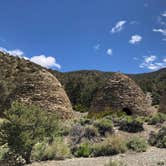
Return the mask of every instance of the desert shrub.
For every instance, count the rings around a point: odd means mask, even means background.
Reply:
[[[143,122],[142,119],[138,118],[129,117],[127,118],[126,118],[122,120],[121,121],[119,124],[120,125],[119,129],[125,131],[134,133],[139,132],[144,130],[143,126]]]
[[[54,143],[49,144],[46,148],[45,150],[45,154],[44,158],[45,160],[48,159],[46,160],[51,159],[64,159],[70,157],[70,150],[68,145],[64,143],[64,140],[60,138],[56,138],[53,142]]]
[[[58,120],[56,115],[54,114],[49,113],[46,111],[44,111],[39,108],[35,106],[26,106],[22,104],[15,102],[10,109],[4,112],[5,116],[8,120],[3,123],[0,127],[0,143],[1,145],[6,144],[8,144],[9,149],[12,153],[22,157],[22,158],[26,160],[26,164],[30,162],[30,158],[33,146],[38,142],[39,142],[43,141],[45,137],[50,137],[50,138],[54,137],[57,133],[59,128],[58,125]]]
[[[149,118],[148,123],[150,125],[155,125],[159,123],[162,123],[166,121],[166,114],[160,113],[158,113]]]
[[[83,143],[79,145],[76,149],[74,153],[74,156],[79,157],[90,157],[91,153],[92,153],[92,149],[89,143]]]
[[[96,128],[93,126],[89,126],[85,127],[85,129],[84,136],[89,139],[89,140],[94,138],[94,137],[98,136],[98,132],[97,128]]]
[[[166,148],[166,126],[162,127],[158,132],[159,133],[151,133],[149,139],[149,143],[153,146],[155,146],[161,148]]]
[[[72,126],[70,133],[71,140],[73,145],[79,144],[81,141],[81,140],[84,136],[85,130],[83,126],[82,126],[78,123],[76,123],[76,124]]]
[[[31,160],[38,161],[42,161],[44,157],[44,154],[47,144],[44,140],[43,142],[36,143],[33,147],[31,154]]]
[[[73,108],[75,111],[83,113],[88,112],[88,108],[85,106],[81,104],[77,104],[73,106],[75,107]]]
[[[34,145],[31,155],[31,159],[34,161],[40,161],[56,159],[64,159],[68,157],[70,157],[70,150],[67,144],[65,144],[62,138],[55,138],[53,142],[51,143],[49,143],[46,141],[41,142]]]
[[[110,161],[103,166],[127,166],[127,165],[120,161],[108,160]]]
[[[66,121],[64,122],[66,123],[62,122],[59,123],[59,127],[58,136],[62,136],[61,137],[70,135],[71,130],[71,126],[72,126],[70,122]]]
[[[137,152],[145,152],[147,149],[147,145],[148,147],[146,140],[138,137],[134,137],[128,141],[127,144],[128,149],[130,149]]]
[[[79,122],[80,124],[84,126],[87,125],[91,125],[93,122],[91,119],[87,118],[81,118]]]
[[[114,136],[110,138],[109,138],[103,142],[101,143],[94,144],[93,149],[93,156],[97,157],[100,156],[105,156],[114,155],[120,153],[124,153],[126,150],[126,146],[125,142],[120,138],[122,137]]]
[[[103,118],[104,119],[100,119],[96,120],[94,124],[96,128],[98,128],[99,133],[103,136],[105,136],[107,132],[108,133],[113,133],[113,124],[111,120]]]
[[[109,146],[105,143],[100,143],[102,144],[96,143],[98,144],[94,144],[93,147],[93,156],[96,157],[103,156],[107,156],[112,155],[112,149],[110,145]]]
[[[0,161],[0,165],[5,166],[21,166],[25,165],[26,161],[20,156],[19,155],[14,153],[10,151],[9,151],[6,153],[5,154],[2,161],[1,159]]]
[[[2,145],[4,146],[0,146],[0,161],[5,159],[5,157],[9,151],[9,149],[7,145],[7,144]]]
[[[123,153],[127,150],[126,143],[122,137],[118,136],[113,136],[107,139],[109,140],[107,140],[108,144],[110,144],[112,146],[112,150],[113,150],[115,154],[122,153]]]

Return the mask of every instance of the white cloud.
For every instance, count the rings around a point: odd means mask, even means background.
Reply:
[[[150,55],[150,56],[144,58],[145,62],[145,63],[149,63],[153,62],[158,58],[154,55]]]
[[[164,11],[161,15],[161,16],[166,17],[166,11]]]
[[[139,59],[140,58],[134,57],[133,56],[133,60],[138,61]]]
[[[131,21],[130,24],[132,25],[139,24],[139,22],[134,20],[135,21]]]
[[[112,50],[110,47],[108,50],[107,48],[107,54],[111,56],[113,51]]]
[[[153,32],[158,32],[165,36],[166,36],[166,29],[153,29]]]
[[[126,21],[124,20],[120,21],[119,20],[116,24],[111,30],[112,33],[120,32],[124,27],[124,26],[126,23]]]
[[[6,53],[7,53],[14,56],[23,57],[24,53],[24,52],[19,49],[9,50],[8,50],[2,47],[0,47],[0,51]]]
[[[141,63],[139,67],[142,68],[146,68],[150,70],[156,70],[166,67],[166,59],[164,59],[160,62],[156,62],[157,58],[157,56],[153,55],[148,56],[144,57],[144,59],[142,63]]]
[[[31,61],[42,66],[47,68],[54,67],[55,67],[59,69],[61,68],[61,65],[57,63],[55,58],[51,56],[46,57],[45,55],[40,55],[38,56],[34,56],[30,58],[30,62]]]
[[[24,55],[24,52],[19,49],[9,50],[6,49],[2,47],[0,47],[0,51],[6,53],[7,53],[13,56],[17,56],[21,58],[25,58],[23,59],[29,60],[35,63],[47,68],[56,67],[56,68],[61,69],[61,65],[56,62],[56,58],[51,56],[47,56],[43,55],[35,56],[29,58]]]
[[[159,16],[157,17],[157,21],[160,25],[165,26],[166,24],[166,22],[164,18],[165,17]]]
[[[101,46],[100,44],[97,44],[93,47],[95,51],[99,50]]]
[[[130,37],[132,38],[129,40],[129,43],[134,44],[141,42],[142,38],[142,36],[138,35],[134,35]]]

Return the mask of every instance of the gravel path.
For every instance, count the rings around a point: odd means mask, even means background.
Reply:
[[[166,166],[166,149],[159,149],[154,147],[150,147],[147,152],[141,153],[134,153],[122,154],[110,157],[106,157],[90,158],[78,158],[70,159],[62,161],[50,161],[38,163],[34,163],[26,166],[104,166],[104,164],[108,162],[110,159],[123,161],[128,166],[162,166]],[[159,163],[163,163],[165,164],[161,164],[159,165]]]

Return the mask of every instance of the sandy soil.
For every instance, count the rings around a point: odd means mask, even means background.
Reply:
[[[147,152],[141,153],[134,153],[120,154],[115,156],[107,157],[89,158],[77,158],[69,159],[62,161],[49,161],[37,163],[33,163],[26,166],[103,166],[111,159],[115,160],[119,160],[126,164],[127,164],[127,166],[166,166],[166,149],[159,149],[154,147],[150,147]]]

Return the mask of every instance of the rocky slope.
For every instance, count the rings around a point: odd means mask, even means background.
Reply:
[[[55,112],[65,117],[71,117],[73,113],[72,112],[72,107],[67,95],[66,94],[58,79],[45,69],[40,66],[33,63],[22,58],[10,56],[10,55],[2,53],[0,53],[0,87],[1,91],[0,98],[0,110],[1,112],[5,109],[9,107],[12,102],[17,100],[26,104],[32,104],[40,106],[43,109],[51,112]]]

